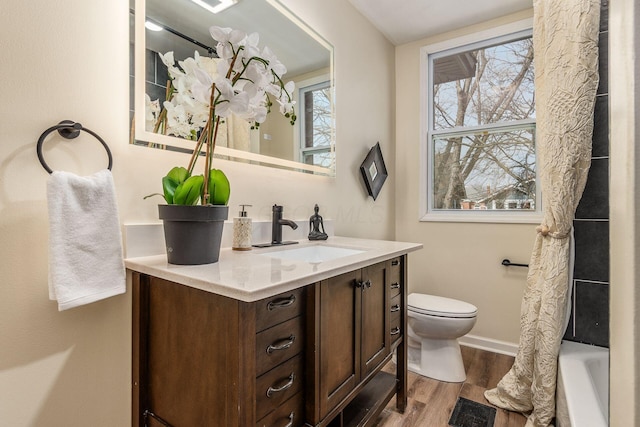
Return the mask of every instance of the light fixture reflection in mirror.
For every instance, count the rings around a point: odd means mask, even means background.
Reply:
[[[297,121],[293,127],[278,111],[273,111],[257,129],[252,129],[248,123],[236,118],[228,120],[226,136],[220,138],[216,146],[216,157],[241,162],[331,176],[335,175],[335,135],[333,91],[333,48],[276,0],[239,0],[219,13],[213,14],[190,0],[135,0],[135,10],[143,13],[135,13],[135,70],[145,70],[135,73],[134,96],[135,114],[132,113],[132,143],[167,150],[191,152],[196,142],[154,130],[154,118],[151,114],[150,105],[158,111],[166,98],[167,71],[158,54],[172,51],[177,61],[193,56],[196,50],[202,57],[215,57],[215,42],[210,36],[209,27],[216,25],[260,34],[260,47],[268,46],[287,68],[284,81],[293,80],[296,86],[294,93]],[[212,5],[232,3],[228,1],[203,0]],[[145,28],[145,24],[155,27],[155,31]],[[279,105],[274,101],[273,110]]]

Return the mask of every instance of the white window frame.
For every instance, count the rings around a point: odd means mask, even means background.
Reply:
[[[294,126],[294,145],[296,149],[294,156],[299,162],[303,162],[306,153],[321,152],[327,151],[326,148],[309,148],[303,147],[305,135],[304,135],[306,123],[305,115],[300,109],[298,112],[298,119]],[[299,109],[303,108],[302,103],[306,92],[315,90],[326,85],[331,90],[331,81],[329,75],[322,75],[303,80],[297,83],[296,100]],[[332,135],[330,145],[327,147],[330,154],[335,148],[334,138]],[[333,112],[331,121],[334,121]]]
[[[445,41],[424,46],[420,50],[420,172],[419,221],[457,222],[518,223],[540,223],[543,218],[539,179],[536,173],[536,211],[516,212],[509,210],[500,211],[492,210],[432,210],[432,179],[430,175],[433,162],[430,146],[430,140],[433,135],[429,133],[433,114],[431,113],[432,89],[430,74],[429,56],[441,52],[459,48],[462,52],[468,45],[489,40],[512,36],[526,36],[527,32],[531,32],[533,21],[529,18]],[[535,123],[535,120],[523,120],[521,124]],[[503,127],[504,123],[482,127]],[[472,130],[472,127],[464,127],[465,131]]]

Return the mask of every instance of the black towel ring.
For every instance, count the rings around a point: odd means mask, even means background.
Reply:
[[[101,137],[91,130],[84,127],[79,123],[68,120],[64,120],[57,125],[52,126],[43,132],[39,138],[37,144],[37,155],[40,162],[44,168],[50,175],[53,171],[47,164],[44,159],[42,151],[42,145],[46,137],[55,130],[63,137],[67,139],[73,139],[79,136],[80,131],[84,131],[92,135],[100,142],[107,152],[108,158],[108,169],[111,170],[113,162],[112,154],[107,144]]]

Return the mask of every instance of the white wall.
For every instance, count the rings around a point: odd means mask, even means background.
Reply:
[[[425,248],[410,259],[409,268],[410,291],[427,293],[464,300],[478,306],[478,320],[471,334],[481,337],[517,344],[519,336],[520,301],[526,284],[526,269],[512,267],[506,268],[499,263],[506,257],[513,262],[528,263],[535,238],[535,224],[506,224],[419,222],[420,138],[420,48],[429,45],[531,17],[532,9],[499,19],[396,47],[396,89],[397,95],[396,118],[396,162],[397,178],[396,239],[422,242]]]
[[[45,192],[47,175],[36,159],[35,142],[42,131],[63,119],[75,120],[100,134],[109,144],[114,154],[114,174],[122,223],[157,221],[156,201],[143,201],[142,196],[160,190],[160,179],[175,162],[186,162],[185,156],[128,145],[128,0],[62,0],[54,2],[4,2],[0,11],[0,42],[3,59],[0,63],[3,90],[0,105],[0,255],[0,424],[10,426],[127,426],[130,419],[131,298],[128,294],[61,313],[47,295],[47,209]],[[339,0],[286,1],[291,9],[335,45],[338,157],[336,178],[317,177],[241,164],[219,162],[217,166],[226,171],[232,183],[231,205],[251,203],[253,218],[269,219],[271,204],[283,204],[287,218],[306,219],[313,213],[313,204],[319,203],[323,217],[336,220],[336,234],[377,238],[394,238],[394,183],[393,128],[394,99],[393,84],[393,47],[345,1]],[[53,168],[87,175],[107,164],[97,142],[86,136],[71,143],[51,136],[45,145],[45,156]],[[391,176],[375,203],[367,197],[360,180],[358,167],[368,150],[380,140]]]

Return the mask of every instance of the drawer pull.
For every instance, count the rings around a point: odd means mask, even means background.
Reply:
[[[390,286],[391,289],[398,289],[400,288],[400,284],[397,282],[393,283]]]
[[[293,427],[294,414],[293,410],[288,417],[289,422],[283,427]]]
[[[280,341],[269,345],[266,350],[267,354],[271,354],[275,351],[284,350],[290,348],[293,344],[295,340],[295,335],[291,335],[291,336]]]
[[[395,327],[391,330],[390,334],[392,335],[396,335],[400,333],[400,329],[399,327]]]
[[[390,311],[392,312],[396,312],[400,310],[400,308],[399,304],[396,304],[392,306]]]
[[[285,391],[290,388],[293,384],[295,379],[295,373],[290,373],[292,374],[288,377],[288,381],[283,385],[279,387],[274,387],[270,386],[267,391],[266,394],[268,398],[271,398],[274,393],[277,393]]]
[[[279,308],[284,308],[292,305],[296,300],[295,295],[291,295],[291,296],[287,298],[277,299],[279,300],[270,301],[267,306],[268,310],[272,311]]]
[[[392,266],[396,266],[399,265],[399,260],[393,260],[391,263]]]

